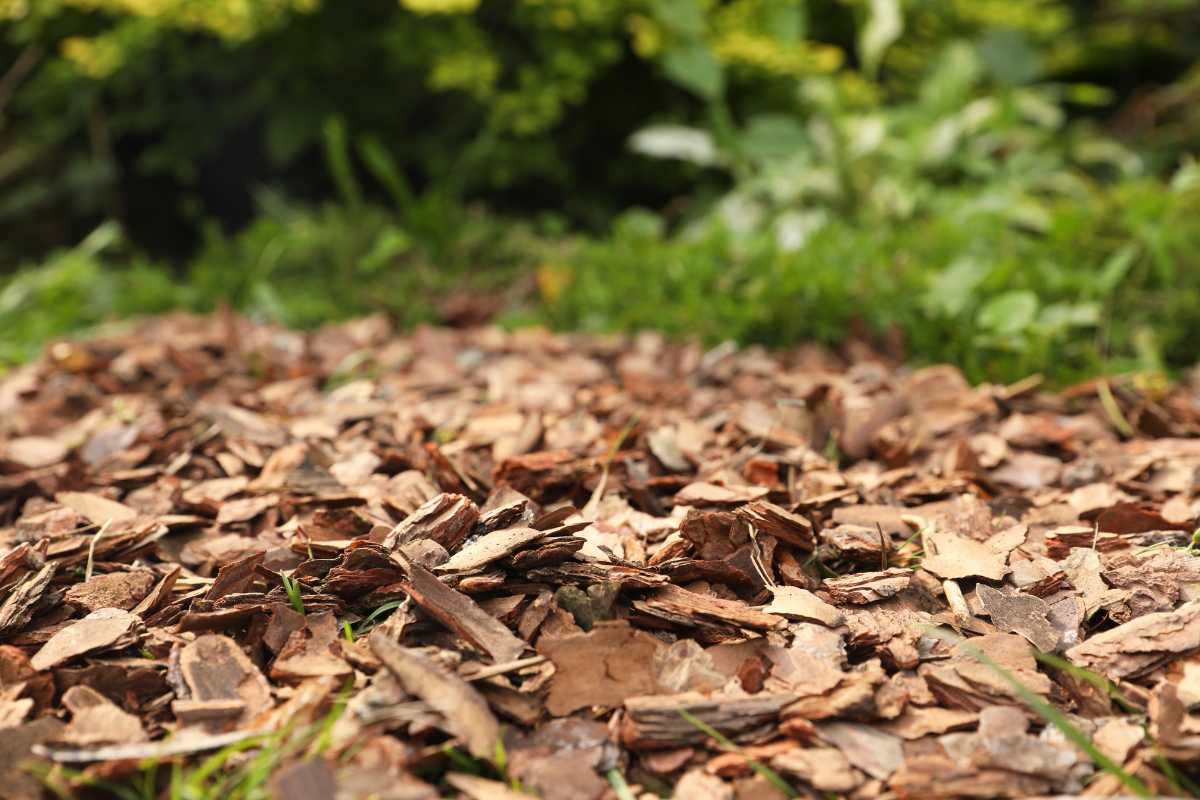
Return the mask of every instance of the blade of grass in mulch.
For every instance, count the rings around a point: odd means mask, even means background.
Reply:
[[[290,758],[301,757],[306,760],[320,757],[332,745],[332,728],[344,712],[352,686],[349,682],[335,699],[329,712],[318,722],[299,728],[289,726],[275,733],[258,735],[227,745],[191,767],[178,760],[170,763],[170,777],[164,791],[158,790],[160,769],[168,763],[151,759],[140,763],[138,773],[121,783],[94,778],[81,771],[55,765],[38,775],[47,789],[63,800],[73,800],[77,795],[75,787],[93,788],[123,800],[262,800],[268,797],[266,785],[271,775]],[[238,755],[256,749],[256,753],[242,763],[236,763]],[[66,785],[64,778],[75,785]]]
[[[1124,696],[1114,682],[1096,672],[1080,667],[1053,653],[1036,653],[1035,656],[1038,661],[1054,669],[1059,670],[1085,682],[1102,692],[1124,711],[1130,714],[1141,715],[1144,711]],[[1180,771],[1162,752],[1157,743],[1147,735],[1144,742],[1153,751],[1153,759],[1177,795],[1184,796],[1200,797],[1200,787],[1185,774]]]
[[[934,631],[933,634],[959,645],[967,653],[1001,677],[1026,704],[1047,722],[1059,730],[1065,738],[1086,754],[1097,767],[1114,776],[1125,788],[1138,797],[1150,797],[1154,796],[1145,784],[1096,747],[1091,738],[1076,726],[1060,711],[1026,686],[1009,671],[981,650],[961,640],[955,640],[942,632]]]
[[[699,731],[718,743],[725,751],[735,753],[743,757],[751,769],[766,780],[770,784],[790,798],[800,797],[799,793],[785,780],[777,773],[765,765],[748,755],[730,739],[685,709],[681,708],[677,711],[683,719]]]
[[[285,591],[294,610],[301,615],[305,615],[305,610],[301,594],[301,588],[298,581],[283,574],[281,578]]]
[[[616,795],[619,800],[636,800],[635,796],[629,786],[621,772],[615,767],[607,771],[606,776]]]
[[[1096,672],[1080,667],[1053,653],[1037,652],[1034,657],[1040,662],[1052,668],[1066,673],[1087,683],[1102,692],[1120,707],[1123,711],[1133,714],[1140,714],[1144,711],[1138,707],[1126,698],[1112,681]]]

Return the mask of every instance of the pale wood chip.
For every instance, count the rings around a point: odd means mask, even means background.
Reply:
[[[1066,651],[1066,657],[1075,664],[1101,673],[1113,679],[1132,678],[1149,672],[1170,659],[1200,649],[1200,601],[1190,601],[1174,611],[1148,614],[1097,634]]]
[[[768,587],[772,595],[772,601],[761,608],[763,612],[805,622],[815,622],[831,627],[835,627],[841,624],[844,618],[841,612],[834,606],[822,600],[810,591],[798,587],[788,586]]]
[[[547,535],[547,531],[523,527],[493,531],[469,543],[435,569],[442,572],[470,571],[481,568],[505,557]]]
[[[138,512],[128,506],[97,494],[85,492],[66,491],[55,494],[55,500],[61,504],[70,508],[95,525],[102,526],[108,523],[117,523],[128,522],[138,517]]]
[[[1051,608],[1049,604],[1035,596],[1019,593],[1005,593],[981,583],[977,588],[976,592],[981,604],[990,617],[993,625],[1003,631],[1020,634],[1039,650],[1049,652],[1057,650],[1060,640],[1060,634],[1049,618]]]
[[[92,612],[82,619],[69,625],[56,633],[33,657],[30,662],[33,668],[40,671],[50,669],[81,655],[131,644],[141,626],[141,619],[126,611],[114,608],[105,608]]]
[[[926,555],[920,564],[923,568],[943,579],[984,578],[990,580],[1001,580],[1008,572],[1005,555],[998,553],[986,544],[945,531],[930,531],[924,536]]]

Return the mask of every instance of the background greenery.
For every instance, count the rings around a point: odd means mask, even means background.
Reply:
[[[0,0],[0,361],[26,359],[46,338],[125,315],[177,307],[208,309],[221,302],[300,326],[381,309],[403,321],[476,318],[499,309],[503,319],[589,329],[659,327],[675,333],[782,344],[812,337],[833,343],[864,336],[916,359],[957,361],[975,378],[1009,379],[1048,369],[1060,380],[1104,370],[1191,367],[1200,316],[1200,169],[1192,160],[1200,133],[1200,0],[169,0]]]

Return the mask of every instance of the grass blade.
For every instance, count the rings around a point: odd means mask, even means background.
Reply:
[[[636,798],[622,774],[615,766],[607,771],[606,776],[616,795],[619,800],[636,800]]]
[[[723,734],[685,709],[679,708],[678,712],[683,719],[695,728],[717,742],[726,751],[736,753],[744,758],[751,769],[780,791],[790,798],[800,797],[799,793],[777,773],[762,763],[745,754],[741,748]]]
[[[1053,653],[1037,652],[1034,657],[1040,662],[1052,668],[1059,670],[1087,683],[1103,693],[1128,713],[1137,714],[1143,713],[1143,709],[1139,708],[1126,698],[1112,681],[1101,675],[1090,670],[1080,667]]]
[[[1026,686],[1009,671],[981,650],[959,640],[958,645],[967,653],[1000,676],[1027,705],[1062,733],[1065,738],[1085,753],[1101,769],[1112,775],[1133,794],[1139,797],[1150,797],[1154,796],[1143,782],[1097,748],[1090,738],[1076,726],[1060,711]]]

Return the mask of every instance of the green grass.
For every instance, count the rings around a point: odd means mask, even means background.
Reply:
[[[370,631],[384,615],[405,605],[408,598],[404,598],[390,601],[383,603],[371,611],[366,618],[359,622],[353,633],[354,636],[361,636]]]
[[[635,796],[620,770],[615,767],[607,770],[606,777],[612,788],[618,800],[635,800]]]
[[[724,751],[739,754],[745,759],[749,768],[790,799],[801,796],[791,785],[772,769],[746,754],[739,746],[723,734],[684,708],[679,708],[678,713],[685,721],[697,730],[715,741]]]
[[[1018,228],[1000,212],[976,207],[950,193],[940,200],[945,211],[900,221],[833,218],[799,250],[782,251],[768,231],[738,236],[711,224],[686,235],[667,235],[649,225],[618,223],[609,237],[583,242],[544,293],[541,312],[558,327],[591,330],[659,329],[675,335],[783,346],[808,339],[838,345],[860,330],[881,338],[890,328],[903,333],[905,351],[914,361],[956,363],[974,380],[1012,381],[1040,371],[1057,383],[1106,372],[1189,367],[1194,360],[1188,344],[1200,328],[1200,307],[1186,299],[1200,290],[1200,190],[1173,190],[1153,181],[1142,181],[1053,204],[1047,229],[1035,232]]]
[[[1037,652],[1034,657],[1040,662],[1052,668],[1066,673],[1089,684],[1101,692],[1127,713],[1139,714],[1143,711],[1135,705],[1124,696],[1116,685],[1106,677],[1088,669],[1080,667],[1053,653]]]
[[[306,614],[301,593],[301,586],[298,581],[286,575],[282,575],[281,578],[283,586],[290,603],[296,612],[302,615]]]
[[[271,775],[280,767],[293,761],[319,759],[330,749],[332,729],[344,711],[349,696],[347,689],[342,689],[326,716],[310,725],[286,728],[274,733],[251,737],[227,746],[191,764],[182,759],[169,761],[145,760],[133,774],[120,781],[110,781],[91,777],[81,771],[58,765],[38,765],[34,770],[49,791],[62,800],[73,800],[81,788],[95,789],[120,800],[272,800],[267,784]]]
[[[465,216],[455,239],[428,246],[409,235],[394,212],[364,203],[307,208],[272,200],[251,227],[233,237],[215,234],[191,264],[177,274],[128,250],[115,227],[105,227],[78,246],[0,280],[0,362],[14,363],[33,356],[48,338],[94,328],[107,321],[174,308],[209,311],[223,301],[254,316],[304,327],[380,310],[403,326],[437,319],[436,299],[456,290],[485,296],[513,284],[532,287],[523,293],[504,289],[505,324],[544,323],[563,330],[620,331],[654,328],[678,337],[784,346],[813,340],[835,346],[862,334],[881,344],[902,336],[904,354],[913,361],[958,364],[972,380],[1012,381],[1039,371],[1058,384],[1097,374],[1181,369],[1194,363],[1192,344],[1200,325],[1200,221],[1200,188],[1174,189],[1148,178],[1097,189],[1090,195],[1049,202],[1049,221],[1038,232],[1019,228],[1004,214],[946,190],[933,212],[903,220],[833,217],[798,250],[781,249],[768,228],[736,235],[712,220],[671,234],[641,211],[621,217],[604,236],[539,235],[533,226],[477,214]],[[1116,425],[1127,426],[1111,394],[1102,397]]]
[[[496,742],[492,760],[481,759],[464,752],[451,744],[444,745],[441,749],[442,753],[458,772],[481,777],[498,780],[507,784],[509,789],[518,793],[527,793],[520,779],[511,774],[507,750],[501,737]]]
[[[1092,739],[1070,720],[1065,714],[1049,703],[1019,680],[1014,674],[982,651],[963,640],[956,640],[944,635],[943,638],[956,644],[965,652],[996,673],[1015,692],[1018,697],[1047,723],[1059,730],[1065,738],[1088,756],[1098,768],[1112,775],[1134,796],[1147,798],[1155,796],[1143,782],[1105,754],[1093,743]]]

